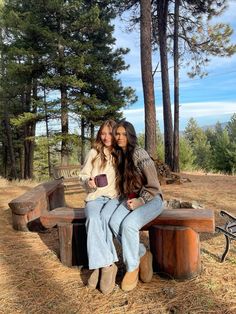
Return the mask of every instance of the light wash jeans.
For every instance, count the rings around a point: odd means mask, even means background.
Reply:
[[[162,199],[158,194],[150,201],[132,211],[128,210],[126,206],[126,200],[121,203],[114,212],[110,220],[110,226],[116,238],[118,239],[122,246],[123,260],[126,266],[126,271],[130,272],[134,270],[138,267],[140,262],[140,258],[146,253],[146,249],[144,245],[140,242],[139,231],[142,227],[155,218],[160,215],[164,208]]]
[[[110,218],[115,210],[119,204],[118,199],[111,199],[107,197],[103,196],[94,200],[86,202],[85,211],[86,220],[87,242],[87,248],[89,265],[89,269],[96,269],[110,265],[119,260],[118,259],[115,247],[113,241],[113,235],[111,230],[109,226],[109,222]]]

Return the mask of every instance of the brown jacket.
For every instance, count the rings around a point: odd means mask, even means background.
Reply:
[[[157,173],[154,162],[153,161],[149,155],[143,148],[137,147],[136,146],[134,153],[133,158],[137,171],[140,175],[141,176],[144,183],[140,188],[139,190],[135,191],[138,195],[138,197],[141,197],[144,201],[145,203],[149,201],[158,194],[163,198],[158,178]]]

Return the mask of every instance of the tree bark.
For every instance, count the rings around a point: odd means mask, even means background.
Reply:
[[[61,84],[61,89],[60,87],[61,93],[61,129],[62,133],[61,150],[61,164],[63,165],[67,165],[69,160],[68,141],[68,129],[69,131],[68,122],[68,114],[67,97],[67,93],[66,86],[63,84]]]
[[[152,31],[151,10],[151,0],[140,0],[140,13],[141,17],[140,22],[140,37],[141,59],[141,67],[143,90],[144,97],[145,119],[145,148],[152,158],[156,159],[157,155],[156,144],[156,110],[155,106],[154,85],[152,71],[152,52],[151,35]]]
[[[67,87],[65,83],[63,81],[63,77],[65,76],[64,59],[65,58],[64,53],[64,47],[59,41],[58,46],[59,60],[61,64],[59,70],[61,81],[60,87],[61,99],[61,131],[62,135],[61,146],[61,165],[68,165],[69,159],[68,138],[68,133],[69,129],[68,122],[68,110],[67,91]]]
[[[85,119],[83,118],[81,118],[81,162],[80,160],[81,164],[82,166],[85,160]]]
[[[95,139],[95,128],[93,123],[91,123],[90,126],[90,131],[91,137],[90,135],[91,148],[93,144]]]
[[[15,180],[17,178],[17,174],[16,163],[15,155],[13,146],[12,135],[11,129],[9,121],[8,113],[6,112],[5,111],[4,124],[7,139],[8,141],[8,145],[7,145],[10,158],[11,166],[11,170],[10,175],[12,179],[12,176]]]
[[[35,132],[36,124],[35,120],[27,123],[24,128],[24,179],[31,179],[33,176],[33,161],[35,144],[34,140],[35,136]],[[25,112],[33,112],[35,113],[35,108],[31,111],[31,90],[32,84],[30,83],[29,82],[26,88],[23,101],[24,101],[23,105],[25,108]],[[35,87],[33,90],[33,94],[36,94],[35,93]],[[34,99],[36,99],[36,96],[34,95]]]
[[[173,166],[172,170],[175,172],[179,172],[179,44],[178,40],[179,30],[179,12],[180,0],[176,0],[175,3],[175,12],[174,17],[175,15],[174,26],[174,127],[173,158]]]
[[[45,116],[46,131],[47,143],[47,149],[48,165],[48,173],[50,178],[52,174],[51,157],[50,149],[49,136],[49,132],[48,115],[48,111],[46,97],[46,90],[44,86],[44,100]]]
[[[171,107],[170,95],[169,82],[168,66],[167,45],[167,27],[168,5],[168,0],[159,1],[157,5],[158,7],[158,27],[159,41],[160,53],[161,71],[162,85],[163,107],[164,131],[165,160],[165,162],[172,170],[173,160],[173,129]]]

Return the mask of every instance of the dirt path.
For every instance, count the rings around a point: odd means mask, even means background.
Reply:
[[[227,261],[223,264],[219,263],[219,255],[223,251],[225,243],[222,235],[214,235],[208,234],[201,237],[202,272],[200,276],[190,281],[180,282],[170,279],[163,279],[155,274],[151,283],[147,284],[139,283],[136,289],[128,293],[124,293],[119,286],[124,270],[122,262],[119,263],[119,271],[117,279],[117,285],[113,293],[108,296],[102,295],[98,290],[90,291],[84,286],[89,271],[75,267],[69,268],[63,266],[58,259],[58,242],[56,228],[46,233],[28,233],[14,231],[11,226],[11,213],[8,207],[8,202],[32,187],[35,183],[24,182],[19,185],[10,184],[0,179],[0,313],[8,314],[17,313],[38,313],[42,314],[63,313],[95,313],[111,313],[115,314],[126,313],[136,314],[145,313],[236,313],[236,251],[234,242]],[[218,214],[219,210],[224,209],[236,214],[236,177],[184,174],[181,176],[190,178],[191,182],[178,185],[169,185],[163,186],[164,195],[166,199],[177,198],[190,201],[195,200],[216,211],[216,218],[219,222]],[[78,194],[67,194],[67,201],[70,205],[79,206],[83,204],[84,194],[81,190]],[[146,242],[148,237],[144,232],[142,236]]]

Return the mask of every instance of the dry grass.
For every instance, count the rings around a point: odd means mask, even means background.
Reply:
[[[125,294],[119,287],[124,268],[122,262],[119,263],[119,272],[117,278],[117,285],[113,293],[107,296],[102,295],[98,290],[90,291],[84,286],[88,276],[88,270],[76,267],[68,268],[63,266],[58,259],[58,242],[56,228],[47,233],[28,233],[14,231],[11,226],[11,214],[7,204],[11,200],[34,186],[36,182],[26,182],[19,184],[6,182],[0,179],[0,312],[5,314],[20,313],[48,314],[57,313],[91,313],[98,314],[109,313],[113,314],[128,313],[132,314],[149,313],[236,313],[236,251],[234,243],[225,264],[219,263],[219,256],[224,248],[224,236],[216,234],[214,235],[208,234],[201,237],[202,265],[201,275],[194,279],[188,281],[180,282],[170,279],[162,279],[156,273],[151,283],[147,284],[139,283],[137,289]],[[163,186],[164,194],[166,199],[177,198],[184,200],[195,200],[216,211],[216,217],[219,222],[218,211],[224,209],[236,214],[236,177],[192,174],[184,174],[181,176],[190,178],[192,182],[179,185],[169,185]],[[81,192],[76,194],[67,194],[67,202],[76,206],[82,205],[85,193]],[[142,237],[147,243],[147,235],[143,232]]]

